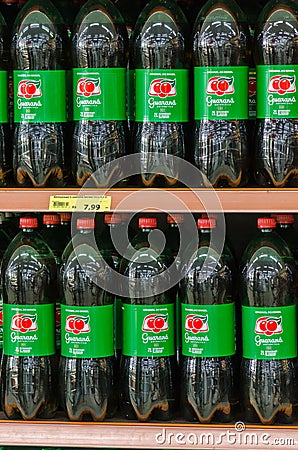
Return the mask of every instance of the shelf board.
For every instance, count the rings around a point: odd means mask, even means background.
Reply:
[[[41,421],[31,422],[0,420],[0,445],[27,446],[85,447],[96,448],[108,447],[133,448],[164,448],[205,449],[209,448],[220,449],[238,448],[251,450],[255,449],[259,450],[266,449],[270,447],[297,448],[298,442],[298,427],[292,426],[276,426],[270,427],[251,425],[243,426],[242,422],[238,422],[234,425],[211,425],[171,423],[105,422],[101,423],[87,422],[80,423],[61,421]]]
[[[50,198],[54,195],[72,195],[81,196],[85,195],[94,196],[108,195],[112,197],[111,209],[120,212],[135,211],[154,212],[158,211],[173,212],[203,212],[207,211],[214,212],[224,211],[228,213],[247,212],[265,213],[278,212],[298,212],[298,189],[260,189],[256,188],[236,189],[219,189],[215,190],[205,189],[113,189],[108,190],[96,189],[79,189],[75,188],[61,189],[34,189],[0,188],[0,211],[24,212],[29,211],[43,212],[48,211]]]

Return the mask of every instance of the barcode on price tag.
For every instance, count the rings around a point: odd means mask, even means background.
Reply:
[[[110,211],[111,207],[111,196],[84,196],[80,197],[68,195],[67,196],[59,195],[50,196],[49,210],[59,212],[59,211],[70,212],[93,212]]]

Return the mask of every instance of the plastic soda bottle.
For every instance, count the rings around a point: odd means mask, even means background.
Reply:
[[[66,116],[66,71],[68,54],[67,49],[67,33],[61,16],[50,0],[29,0],[22,8],[16,19],[14,27],[11,51],[12,51],[14,86],[14,116],[15,128],[14,135],[13,168],[16,181],[21,186],[43,187],[47,185],[55,187],[62,187],[66,181],[66,155],[64,139]]]
[[[73,115],[74,121],[72,166],[73,164],[73,174],[78,185],[82,186],[90,176],[97,186],[112,185],[112,175],[120,175],[120,167],[114,171],[98,170],[108,163],[120,157],[125,155],[127,133],[126,114],[125,79],[128,55],[128,38],[126,28],[121,14],[110,0],[89,0],[81,9],[76,18],[74,28],[72,40],[73,70]]]
[[[177,408],[177,366],[175,353],[176,351],[174,335],[175,329],[175,313],[176,287],[170,287],[163,292],[154,295],[154,290],[159,284],[157,277],[162,276],[173,261],[172,257],[165,248],[161,255],[155,247],[153,237],[149,236],[157,227],[157,217],[139,217],[139,232],[131,243],[135,250],[130,256],[129,260],[124,257],[121,262],[120,273],[128,278],[130,293],[129,298],[123,298],[123,342],[122,355],[120,363],[120,406],[123,416],[128,419],[136,419],[147,422],[150,418],[158,420],[171,420],[175,415]]]
[[[174,161],[167,160],[167,155],[185,158],[187,145],[186,125],[188,121],[188,71],[189,59],[188,37],[189,33],[187,21],[182,11],[173,0],[151,0],[142,11],[133,30],[131,67],[135,70],[135,122],[133,132],[133,144],[134,152],[139,153],[141,162],[140,172],[141,184],[148,187],[176,185],[179,178],[179,165]]]
[[[250,47],[250,39],[248,26],[243,12],[234,0],[228,0],[224,2],[209,0],[200,10],[195,23],[193,33],[194,95],[194,116],[195,120],[194,137],[194,151],[193,158],[195,166],[202,172],[204,185],[210,183],[215,187],[237,187],[247,182],[248,168],[248,138],[247,134],[248,104],[248,70]]]
[[[254,176],[257,183],[262,186],[269,186],[282,187],[288,185],[297,186],[297,172],[298,164],[297,160],[298,144],[298,108],[296,100],[296,83],[298,72],[298,7],[296,1],[286,0],[279,2],[275,0],[270,0],[264,7],[257,20],[254,45],[254,56],[257,67],[257,117],[254,165]]]
[[[98,249],[94,237],[95,219],[82,217],[77,219],[78,232],[70,242],[63,253],[61,273],[64,294],[61,305],[61,353],[59,369],[61,397],[61,404],[64,408],[70,420],[80,421],[90,417],[96,422],[112,416],[115,412],[117,404],[117,391],[115,381],[115,366],[114,347],[113,312],[114,297],[104,289],[106,280],[111,276],[110,265],[105,262]]]
[[[221,255],[211,242],[212,229],[216,228],[216,220],[211,218],[198,218],[199,239],[197,249],[188,261],[183,262],[182,267],[183,278],[180,283],[182,349],[181,374],[181,399],[182,413],[186,420],[208,423],[214,420],[226,422],[231,420],[231,411],[234,400],[234,370],[232,357],[235,353],[235,305],[232,293],[232,281],[231,254],[225,247]]]
[[[2,401],[3,409],[8,418],[31,420],[37,418],[52,418],[57,410],[57,361],[55,353],[55,299],[52,284],[55,279],[55,262],[53,253],[36,230],[38,226],[37,218],[29,217],[20,217],[20,224],[21,230],[12,241],[4,254],[2,270],[3,294],[3,324],[4,328],[2,374]]]
[[[286,242],[275,232],[276,222],[274,218],[258,218],[258,235],[248,245],[243,255],[241,267],[242,324],[243,346],[243,354],[241,372],[242,397],[245,420],[250,421],[260,421],[264,424],[271,424],[276,420],[284,422],[292,421],[293,406],[297,401],[296,388],[295,359],[297,355],[296,340],[296,291],[294,281],[295,272],[294,259]]]

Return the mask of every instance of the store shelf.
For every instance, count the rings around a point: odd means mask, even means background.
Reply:
[[[34,446],[82,447],[100,448],[105,447],[136,448],[160,448],[209,449],[255,449],[260,450],[274,447],[297,448],[298,444],[298,427],[282,427],[244,426],[243,422],[238,422],[234,425],[211,425],[205,426],[197,424],[181,424],[177,423],[165,424],[150,424],[113,422],[100,424],[92,422],[75,423],[59,421],[37,422],[5,421],[0,420],[0,444],[19,446],[23,447],[27,445]]]
[[[108,195],[112,198],[111,209],[119,211],[161,211],[184,212],[190,211],[197,212],[211,211],[215,212],[222,211],[229,213],[240,212],[258,212],[262,213],[271,212],[298,212],[298,189],[220,189],[216,190],[204,189],[191,190],[187,189],[113,189],[109,190],[95,189],[78,189],[74,188],[64,189],[10,189],[0,188],[0,211],[35,211],[40,212],[49,210],[50,197],[55,195],[70,196],[97,196]]]

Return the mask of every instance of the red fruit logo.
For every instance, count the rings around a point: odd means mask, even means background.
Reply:
[[[60,328],[61,322],[61,311],[59,307],[56,307],[55,316],[55,322],[56,328]]]
[[[211,77],[208,82],[207,89],[207,93],[210,94],[215,94],[219,96],[221,96],[225,94],[233,94],[234,92],[234,77],[215,76],[217,77]]]
[[[277,318],[275,317],[265,316],[258,319],[257,319],[255,327],[255,333],[260,334],[266,334],[264,335],[270,336],[273,334],[279,334],[283,332],[282,325],[282,318],[281,316]]]
[[[190,331],[194,333],[203,332],[207,332],[209,331],[208,320],[208,315],[207,315],[190,314],[186,316],[185,323],[185,329],[186,331]]]
[[[256,79],[254,78],[249,78],[248,88],[249,90],[249,97],[252,97],[256,95]]]
[[[90,332],[90,328],[89,321],[90,320],[89,316],[85,317],[86,316],[69,315],[66,320],[66,324],[65,329],[67,332],[71,332],[75,334],[85,333]]]
[[[176,79],[170,79],[162,78],[160,79],[156,79],[152,81],[151,81],[148,94],[151,96],[156,96],[162,98],[163,98],[171,96],[176,96]]]
[[[142,326],[142,330],[144,331],[157,333],[168,330],[168,315],[166,314],[149,314],[144,318]]]
[[[42,96],[41,85],[41,81],[32,80],[26,79],[28,80],[23,80],[19,82],[18,87],[17,96],[23,98],[31,99],[32,98],[40,97]]]
[[[78,80],[77,87],[77,95],[85,96],[86,97],[92,96],[99,95],[101,94],[100,85],[100,78],[81,78]]]
[[[12,317],[11,328],[11,330],[20,331],[18,332],[25,333],[29,331],[35,331],[38,329],[36,319],[37,321],[37,317],[36,315],[24,314],[17,314]]]
[[[295,76],[279,75],[278,75],[271,77],[271,78],[269,82],[268,91],[270,93],[278,93],[282,95],[286,93],[292,93],[296,92],[295,80]]]

